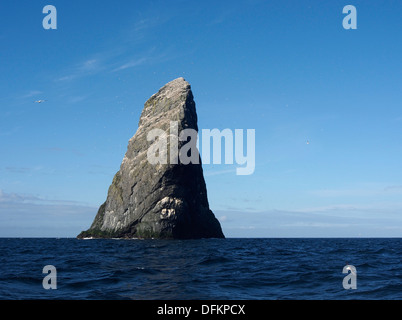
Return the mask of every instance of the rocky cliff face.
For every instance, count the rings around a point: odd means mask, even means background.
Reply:
[[[177,143],[179,149],[185,142],[178,141],[177,133],[184,129],[193,129],[198,131],[196,110],[190,85],[182,78],[178,78],[165,85],[145,103],[140,119],[137,131],[129,141],[127,150],[119,170],[114,177],[109,189],[106,201],[100,207],[90,229],[79,234],[78,238],[90,237],[147,238],[171,238],[184,239],[197,238],[224,237],[220,224],[209,207],[206,188],[201,163],[197,164],[183,164],[178,157],[176,162],[171,160],[170,143]],[[162,129],[169,138],[167,148],[167,163],[151,164],[147,155],[149,149],[155,141],[148,141],[147,136],[152,129]],[[171,129],[171,122],[177,124],[177,131]]]

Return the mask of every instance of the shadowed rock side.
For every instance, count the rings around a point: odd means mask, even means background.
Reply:
[[[106,201],[100,207],[91,227],[86,231],[81,232],[77,237],[114,238],[167,238],[180,239],[203,238],[224,238],[220,224],[209,207],[206,188],[201,164],[182,164],[179,159],[178,164],[170,164],[170,143],[167,147],[168,155],[168,164],[152,164],[148,161],[147,152],[154,141],[147,141],[147,135],[149,131],[156,128],[161,129],[177,140],[177,136],[170,131],[170,121],[178,121],[178,132],[189,127],[198,131],[196,110],[190,85],[182,78],[178,78],[165,85],[145,103],[140,119],[137,131],[129,141],[127,150],[119,170],[114,177],[109,189]],[[178,141],[179,150],[185,142]]]

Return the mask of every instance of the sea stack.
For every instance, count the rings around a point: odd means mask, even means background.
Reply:
[[[136,133],[129,141],[127,151],[120,166],[120,170],[116,173],[108,190],[107,199],[100,207],[91,227],[86,231],[81,232],[77,237],[82,238],[90,237],[97,238],[150,238],[173,239],[225,238],[220,224],[209,207],[200,156],[197,151],[198,163],[183,163],[178,156],[173,162],[171,144],[175,143],[174,147],[180,148],[187,141],[179,141],[178,134],[184,129],[193,129],[198,131],[196,109],[190,84],[181,77],[168,83],[164,86],[145,103]],[[149,139],[148,133],[154,129],[162,129],[168,138],[167,151],[167,163],[153,163],[149,161],[148,151],[157,139]],[[176,130],[172,130],[172,123],[176,126]]]

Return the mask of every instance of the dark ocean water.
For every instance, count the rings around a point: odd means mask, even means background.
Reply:
[[[81,240],[64,238],[58,239],[1,238],[0,243],[0,299],[185,299],[228,299],[233,300],[246,299],[251,300],[292,299],[360,299],[402,299],[402,239],[230,239],[174,240]],[[357,289],[344,290],[342,281],[346,275],[341,272],[347,263],[355,266],[357,270]],[[57,271],[57,289],[45,290],[41,283],[45,276],[42,272],[44,265],[53,265]]]

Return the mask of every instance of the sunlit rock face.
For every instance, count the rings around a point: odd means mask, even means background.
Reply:
[[[86,231],[79,233],[78,238],[94,237],[105,238],[160,238],[183,239],[206,238],[224,238],[220,224],[209,207],[201,162],[185,164],[177,157],[171,162],[171,143],[175,143],[178,150],[187,142],[178,140],[177,133],[185,129],[193,129],[198,131],[196,109],[190,84],[181,77],[166,84],[145,103],[136,133],[129,141],[127,151],[120,166],[120,170],[116,173],[108,190],[107,200],[100,207],[91,227]],[[154,129],[162,129],[166,134],[168,159],[167,163],[150,163],[148,152],[156,140],[148,141],[147,137],[149,132]],[[176,130],[170,130],[172,121],[177,126]]]

